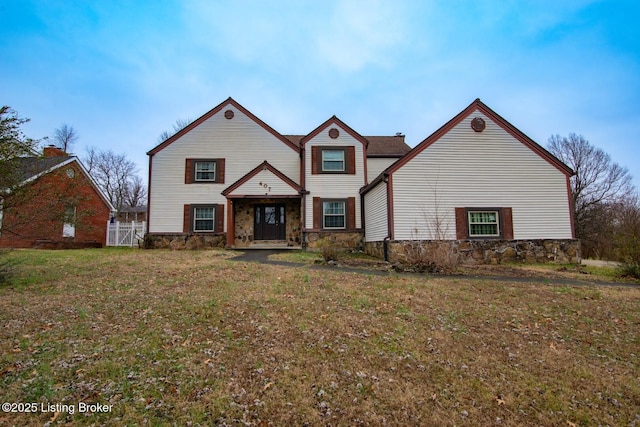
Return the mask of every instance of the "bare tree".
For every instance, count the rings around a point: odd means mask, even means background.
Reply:
[[[54,131],[53,140],[55,145],[66,153],[68,153],[72,145],[79,139],[78,135],[76,131],[73,127],[63,123],[61,126]]]
[[[84,162],[90,174],[107,196],[118,212],[126,205],[132,180],[137,176],[138,169],[135,163],[127,158],[125,154],[117,154],[110,150],[103,151],[90,147],[87,151],[87,155]]]
[[[125,205],[129,207],[133,207],[144,206],[147,200],[147,190],[145,185],[141,177],[136,174],[129,182],[128,186],[127,193],[125,200]]]
[[[617,260],[640,267],[640,198],[637,192],[617,202],[612,208],[612,212],[614,216],[613,225],[614,233],[613,233],[616,250]]]
[[[595,249],[608,239],[608,207],[622,198],[629,196],[633,191],[632,178],[627,169],[612,161],[609,155],[602,150],[592,145],[582,136],[571,133],[567,138],[556,135],[549,138],[548,145],[549,151],[575,171],[575,175],[571,179],[571,187],[574,210],[574,224],[577,237],[583,241],[583,256],[606,256]]]
[[[159,136],[157,141],[161,143],[168,139],[186,127],[194,121],[191,119],[177,119],[173,126],[173,131],[163,131]]]

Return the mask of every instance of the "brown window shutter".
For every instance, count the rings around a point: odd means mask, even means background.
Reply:
[[[356,173],[355,156],[355,147],[353,146],[348,146],[345,151],[346,163],[346,170],[347,174],[351,174],[352,175]]]
[[[217,159],[216,169],[217,167],[216,176],[216,183],[224,183],[225,181],[225,159]]]
[[[355,215],[355,197],[349,197],[347,200],[346,208],[347,222],[347,229],[352,230],[356,228]]]
[[[189,184],[193,182],[193,159],[186,159],[185,170],[185,184]]]
[[[191,205],[187,204],[184,205],[183,227],[183,232],[186,233],[190,233],[191,231]]]
[[[215,232],[216,232],[220,233],[224,231],[224,206],[223,204],[220,204],[216,205],[215,217],[216,221]]]
[[[311,173],[314,174],[319,174],[320,169],[319,165],[321,161],[319,150],[319,146],[312,146],[311,149]]]
[[[322,202],[320,197],[313,197],[313,228],[316,229],[321,229],[322,227]]]
[[[456,240],[463,240],[468,237],[466,212],[465,208],[455,208],[456,232]]]
[[[502,235],[504,240],[513,240],[513,233],[512,212],[512,208],[508,207],[509,208],[501,208]]]

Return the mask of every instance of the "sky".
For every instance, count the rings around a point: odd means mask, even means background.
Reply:
[[[140,175],[146,178],[148,163],[147,152],[158,144],[158,136],[179,120],[194,120],[230,96],[281,134],[307,134],[334,114],[362,135],[392,135],[402,131],[409,146],[415,146],[478,98],[543,147],[551,135],[580,134],[629,170],[640,188],[640,26],[636,23],[640,5],[637,1],[457,0],[378,1],[336,0],[313,1],[115,0],[77,0],[0,1],[0,101],[31,121],[22,128],[32,138],[50,137],[64,123],[74,127],[80,137],[72,150],[82,158],[88,146],[125,154],[139,166]]]

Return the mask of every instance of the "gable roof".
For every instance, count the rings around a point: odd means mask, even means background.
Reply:
[[[312,139],[325,129],[331,125],[337,125],[354,138],[362,143],[364,147],[368,147],[369,142],[365,138],[343,122],[336,116],[334,115],[328,119],[307,135],[305,136],[299,141],[300,147],[303,147],[308,141]]]
[[[242,185],[248,181],[256,175],[264,170],[267,170],[271,172],[280,179],[286,184],[299,193],[303,192],[303,188],[284,174],[277,169],[265,160],[265,161],[257,166],[237,181],[222,191],[221,195],[227,196]]]
[[[153,155],[165,148],[193,129],[201,124],[205,121],[221,111],[224,107],[231,105],[240,111],[268,132],[297,152],[299,152],[299,146],[286,138],[257,117],[233,99],[230,97],[200,117],[146,153],[149,155]]]
[[[12,160],[17,162],[16,171],[20,186],[35,181],[41,177],[72,163],[76,163],[102,200],[112,212],[116,210],[108,198],[93,179],[85,167],[76,156],[54,156],[52,157],[22,157]]]
[[[387,168],[386,173],[393,173],[429,146],[435,142],[470,115],[477,110],[484,114],[514,138],[533,151],[557,169],[568,176],[572,176],[574,171],[553,155],[499,115],[477,98],[467,107],[454,117],[448,122],[412,149],[409,153]]]
[[[22,184],[31,179],[35,179],[48,171],[51,171],[59,167],[63,166],[62,163],[69,164],[73,158],[66,156],[55,156],[53,157],[22,157],[13,159],[12,161],[16,162],[16,180]]]
[[[574,175],[574,171],[552,154],[515,127],[477,98],[471,104],[416,146],[405,155],[392,164],[370,183],[361,189],[360,193],[364,194],[377,185],[384,177],[393,173],[443,136],[475,111],[481,112],[513,137],[567,176],[568,177]]]

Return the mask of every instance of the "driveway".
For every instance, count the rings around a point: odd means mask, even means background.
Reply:
[[[269,255],[286,252],[286,249],[280,250],[276,249],[272,250],[259,250],[246,250],[241,254],[230,259],[231,261],[254,262],[271,265],[301,268],[307,268],[317,270],[328,270],[382,276],[386,276],[394,274],[410,275],[425,278],[452,278],[487,281],[506,281],[520,283],[538,283],[561,286],[603,286],[626,287],[640,287],[640,284],[612,282],[593,280],[581,280],[575,279],[532,277],[499,276],[453,275],[433,275],[407,272],[387,271],[341,266],[336,266],[321,264],[306,264],[293,262],[270,260]]]

